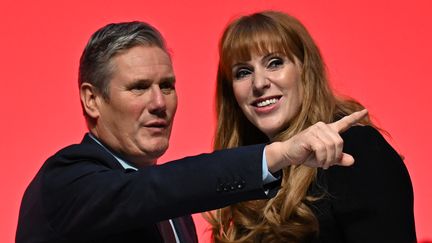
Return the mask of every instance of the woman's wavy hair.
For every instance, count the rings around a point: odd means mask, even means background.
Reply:
[[[298,113],[292,120],[287,128],[271,140],[275,141],[286,140],[308,127],[320,121],[328,123],[335,121],[355,111],[363,109],[361,104],[352,99],[336,97],[330,88],[326,73],[326,69],[319,50],[314,41],[304,26],[295,18],[284,13],[272,11],[264,11],[241,17],[233,21],[226,27],[219,44],[219,63],[217,75],[216,105],[217,123],[214,145],[215,149],[229,148],[252,144],[269,142],[268,138],[257,128],[249,122],[235,100],[232,83],[233,78],[232,69],[233,64],[250,60],[253,54],[263,55],[275,52],[284,54],[293,62],[297,59],[302,67],[301,84],[303,91],[302,104]],[[317,219],[308,205],[319,198],[309,195],[308,191],[315,180],[317,169],[299,165],[283,169],[282,187],[274,198],[267,200],[260,200],[241,203],[208,213],[205,216],[212,226],[214,242],[305,242],[314,237],[318,234],[319,227]],[[365,124],[370,124],[369,116],[361,122]]]

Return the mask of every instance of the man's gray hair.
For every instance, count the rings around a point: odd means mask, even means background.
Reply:
[[[138,45],[151,46],[156,46],[168,53],[164,39],[159,31],[149,24],[142,22],[135,21],[133,22],[113,23],[105,26],[96,31],[91,37],[84,50],[80,59],[79,74],[78,80],[80,85],[85,82],[89,83],[95,87],[102,95],[104,99],[109,100],[109,84],[114,68],[110,61],[113,56],[124,50],[126,50]]]

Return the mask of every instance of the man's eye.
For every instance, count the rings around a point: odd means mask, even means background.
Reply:
[[[143,84],[137,84],[130,87],[130,89],[131,91],[136,92],[141,92],[147,90],[150,86],[151,85]]]
[[[241,79],[242,79],[246,77],[251,74],[251,71],[247,69],[242,68],[244,69],[240,69],[236,71],[235,72],[234,76],[236,80]]]
[[[270,69],[276,69],[284,64],[284,63],[283,59],[279,58],[272,58],[268,63],[267,68]]]
[[[148,89],[148,86],[144,85],[139,85],[135,86],[131,89],[136,90],[141,90]]]
[[[159,86],[162,91],[162,92],[167,93],[172,91],[175,90],[175,83],[171,82],[164,82],[159,85],[161,86]]]

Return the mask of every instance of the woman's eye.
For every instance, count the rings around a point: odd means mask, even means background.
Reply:
[[[272,58],[269,62],[267,66],[267,68],[271,69],[275,69],[283,65],[284,62],[283,59],[279,58]]]
[[[252,73],[251,72],[251,71],[247,69],[240,69],[236,71],[234,77],[235,75],[235,79],[240,79],[244,78]]]

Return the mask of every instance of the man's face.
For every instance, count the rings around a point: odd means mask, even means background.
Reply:
[[[113,65],[113,74],[109,86],[109,99],[105,100],[101,96],[97,99],[99,115],[95,129],[91,131],[100,139],[110,147],[138,166],[154,164],[159,157],[167,150],[173,121],[177,106],[177,95],[175,89],[175,77],[170,58],[163,50],[157,47],[141,46],[136,46],[114,56],[111,61]]]

